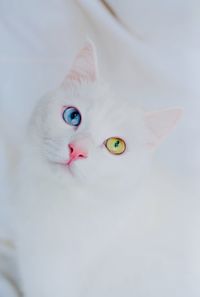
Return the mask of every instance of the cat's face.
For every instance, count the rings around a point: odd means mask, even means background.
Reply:
[[[42,158],[51,166],[55,166],[55,173],[59,170],[62,175],[69,174],[75,179],[84,181],[93,184],[108,184],[123,185],[127,186],[137,180],[147,163],[149,152],[152,148],[157,146],[161,139],[169,132],[180,115],[180,110],[176,109],[168,110],[160,112],[146,113],[142,110],[133,108],[129,103],[113,94],[105,84],[99,81],[96,74],[95,52],[92,45],[89,42],[82,50],[77,57],[73,66],[64,83],[59,89],[44,98],[40,103],[34,115],[34,121],[36,128],[36,133],[38,144]]]

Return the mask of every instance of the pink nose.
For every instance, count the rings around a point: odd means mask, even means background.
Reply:
[[[86,149],[80,147],[78,144],[74,143],[71,143],[68,145],[69,149],[69,159],[67,163],[67,165],[69,165],[74,161],[78,159],[87,158],[87,156],[88,154]]]

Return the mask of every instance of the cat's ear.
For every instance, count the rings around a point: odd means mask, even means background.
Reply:
[[[147,137],[148,137],[147,143],[146,144],[149,149],[152,150],[158,147],[158,146],[170,133],[176,125],[177,121],[179,120],[182,115],[183,111],[181,108],[176,108],[172,109],[168,109],[159,111],[151,112],[146,112],[145,115],[145,124],[147,128],[148,133]]]
[[[80,82],[78,83],[85,82],[92,82],[96,81],[98,75],[97,62],[97,58],[95,46],[92,41],[88,40],[83,47],[76,56],[71,68],[65,80],[67,81]]]

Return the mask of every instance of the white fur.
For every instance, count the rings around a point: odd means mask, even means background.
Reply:
[[[62,86],[42,99],[34,112],[27,134],[23,150],[16,183],[16,194],[12,199],[15,241],[22,288],[25,297],[101,297],[139,296],[143,297],[188,296],[189,280],[182,273],[184,264],[179,256],[183,238],[178,241],[173,230],[179,230],[179,226],[170,226],[171,233],[167,234],[168,215],[173,221],[174,217],[172,209],[163,209],[159,195],[144,195],[141,190],[143,178],[149,167],[151,155],[148,145],[150,139],[155,140],[155,130],[147,125],[147,115],[143,110],[134,108],[124,98],[124,102],[109,90],[105,84],[99,81],[71,81],[67,80]],[[84,139],[89,151],[87,159],[75,161],[70,168],[59,163],[66,163],[69,157],[68,143],[75,140]],[[69,105],[77,107],[81,111],[82,119],[81,125],[76,129],[66,124],[62,118],[62,108]],[[124,154],[117,156],[110,154],[104,146],[104,141],[111,136],[118,136],[126,140],[127,148]],[[155,117],[153,122],[158,124],[163,121],[168,122],[167,131],[175,124],[173,114],[177,114],[177,110],[172,110],[169,117]],[[184,247],[180,252],[185,255]],[[159,130],[159,137],[164,135]],[[163,133],[166,134],[166,124]],[[177,241],[174,248],[173,241]]]

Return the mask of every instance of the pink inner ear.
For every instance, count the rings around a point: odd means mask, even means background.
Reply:
[[[145,118],[145,123],[150,133],[149,134],[149,138],[147,144],[148,147],[152,149],[156,148],[164,138],[166,138],[168,134],[172,131],[175,126],[177,122],[180,118],[182,114],[182,109],[178,108],[174,108],[176,109],[171,109],[154,112],[152,112],[146,113]]]
[[[71,69],[68,75],[67,76],[67,80],[76,81],[80,82],[83,81],[88,81],[93,82],[96,80],[97,76],[97,63],[95,47],[89,40],[85,45],[80,51],[76,57]]]

